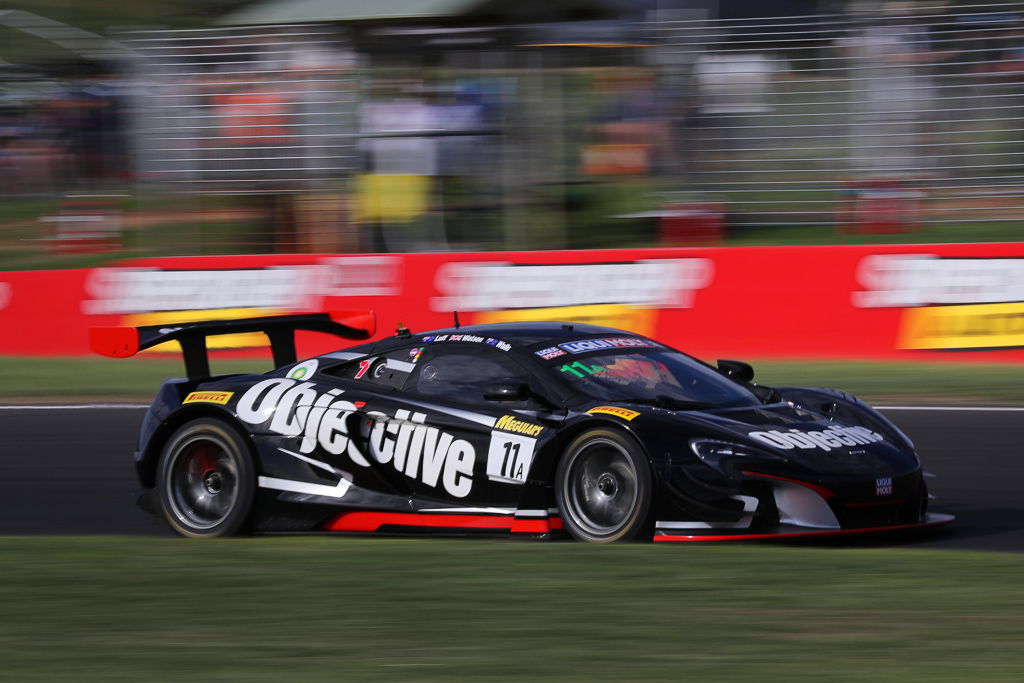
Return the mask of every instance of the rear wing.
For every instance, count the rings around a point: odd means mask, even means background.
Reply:
[[[295,314],[239,319],[205,321],[135,327],[95,327],[90,329],[90,348],[98,354],[116,358],[125,358],[164,342],[177,341],[181,344],[187,376],[191,379],[210,377],[209,356],[206,341],[207,336],[242,333],[261,332],[269,338],[275,369],[296,362],[295,330],[302,330],[320,332],[355,340],[366,339],[374,334],[376,326],[373,311],[332,311],[327,313]]]

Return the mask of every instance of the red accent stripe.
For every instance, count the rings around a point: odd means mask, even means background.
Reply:
[[[941,525],[952,521],[952,517],[918,523],[857,529],[821,530],[798,532],[765,533],[755,534],[715,535],[657,535],[652,538],[653,542],[683,542],[759,540],[781,539],[803,537],[814,537],[851,535],[915,529]]]
[[[377,531],[383,526],[389,525],[423,527],[501,529],[511,529],[512,517],[503,516],[430,514],[408,513],[351,512],[340,515],[328,523],[325,528],[332,531],[351,531],[372,532]]]
[[[508,515],[468,515],[436,513],[406,513],[358,511],[341,514],[326,523],[323,528],[328,531],[351,532],[375,532],[386,526],[397,526],[431,528],[491,529],[506,530],[516,533],[548,533],[551,529],[562,529],[562,521],[560,517],[542,518],[514,518]]]
[[[811,483],[784,477],[764,474],[751,471],[743,470],[742,473],[744,474],[767,478],[784,481],[800,485],[810,489],[814,491],[826,499],[837,496],[834,492],[822,486]]]
[[[511,529],[512,533],[547,533],[553,530],[561,530],[563,526],[561,517],[548,517],[546,518],[518,518],[514,520]]]
[[[550,531],[549,523],[547,518],[522,518],[520,519],[514,519],[511,526],[510,531],[514,533],[546,533]]]

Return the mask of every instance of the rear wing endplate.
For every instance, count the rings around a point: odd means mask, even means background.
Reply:
[[[135,327],[95,327],[90,329],[90,347],[95,353],[116,358],[125,358],[162,343],[178,340],[182,347],[187,377],[196,379],[210,376],[209,356],[206,341],[207,336],[242,333],[261,332],[269,338],[275,369],[296,362],[295,330],[303,330],[325,333],[348,339],[366,339],[374,335],[376,324],[373,312],[344,310],[322,313],[281,315],[239,319],[205,321]]]

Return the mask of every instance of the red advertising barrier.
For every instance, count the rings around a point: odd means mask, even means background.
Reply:
[[[87,331],[90,326],[170,324],[184,320],[239,317],[340,308],[374,309],[380,337],[403,325],[418,332],[451,325],[456,310],[462,323],[544,319],[598,323],[642,332],[703,358],[781,358],[1024,361],[1024,243],[996,244],[656,249],[579,251],[345,255],[192,257],[123,261],[108,267],[85,270],[0,273],[0,355],[88,355]],[[337,346],[337,341],[310,335],[300,338],[300,354],[309,355]],[[219,337],[222,348],[247,348],[261,344],[259,336]]]

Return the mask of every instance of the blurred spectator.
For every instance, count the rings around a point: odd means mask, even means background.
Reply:
[[[909,173],[930,165],[934,158],[918,153],[915,135],[931,118],[935,93],[934,80],[927,67],[937,56],[932,49],[927,25],[906,22],[901,18],[862,28],[837,41],[837,46],[849,59],[852,72],[864,93],[857,99],[858,112],[853,119],[851,137],[856,143],[854,167],[862,171],[874,173]]]
[[[598,129],[604,145],[604,165],[594,159],[599,149],[589,149],[590,163],[585,162],[585,168],[595,169],[603,167],[623,172],[646,173],[660,168],[673,167],[674,158],[669,115],[669,97],[657,87],[654,74],[643,70],[625,68],[614,70],[604,78],[603,88],[608,92],[608,102]]]
[[[56,78],[9,84],[7,113],[0,127],[2,146],[0,161],[7,180],[0,191],[13,196],[49,194],[83,186],[92,186],[121,179],[128,173],[123,111],[116,78],[91,76],[87,78]]]

